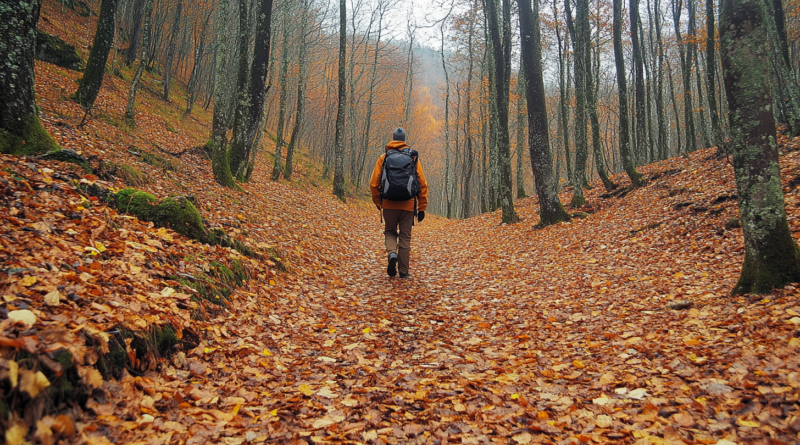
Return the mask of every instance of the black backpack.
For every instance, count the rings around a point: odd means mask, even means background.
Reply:
[[[386,152],[382,168],[380,188],[380,195],[382,199],[392,201],[406,201],[417,197],[421,191],[416,172],[416,164],[418,155],[416,150],[404,149],[403,151],[392,149]]]

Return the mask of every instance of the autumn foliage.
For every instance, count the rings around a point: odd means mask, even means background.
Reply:
[[[457,222],[431,215],[415,227],[409,280],[386,277],[380,218],[371,204],[356,200],[345,205],[331,195],[321,167],[304,150],[291,181],[269,181],[272,158],[261,151],[251,180],[237,193],[216,184],[202,146],[208,138],[212,115],[201,107],[185,115],[182,84],[173,89],[173,104],[162,100],[157,73],[144,73],[135,128],[124,125],[126,80],[107,75],[91,117],[68,97],[79,74],[37,62],[37,97],[43,124],[61,146],[74,149],[89,160],[92,174],[77,165],[31,157],[0,156],[0,427],[8,444],[37,443],[520,443],[796,443],[800,435],[800,283],[762,295],[728,296],[741,270],[744,252],[732,166],[709,149],[643,166],[644,186],[633,189],[620,173],[612,178],[621,189],[607,194],[596,180],[586,192],[587,206],[570,221],[539,229],[536,198],[516,200],[520,224],[502,224],[499,210]],[[248,257],[237,250],[203,243],[121,212],[103,198],[130,185],[160,198],[182,196],[194,203],[209,231],[220,228],[256,253]],[[778,139],[788,222],[795,240],[800,232],[800,140]],[[75,19],[54,3],[45,3],[46,27]],[[573,192],[568,186],[559,197],[566,202]]]

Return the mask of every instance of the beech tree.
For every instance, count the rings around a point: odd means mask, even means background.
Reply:
[[[4,61],[0,66],[0,153],[29,154],[46,152],[59,148],[40,121],[36,113],[34,82],[34,67],[37,27],[42,0],[31,0],[24,2],[13,1],[0,3],[0,55]]]
[[[745,242],[745,257],[740,278],[732,292],[736,294],[769,292],[773,287],[780,287],[787,283],[800,281],[800,252],[792,237],[787,221],[781,181],[772,98],[770,87],[768,45],[763,14],[759,0],[722,0],[720,19],[721,54],[725,88],[731,115],[732,149],[734,170],[739,198],[741,223]]]
[[[335,150],[335,162],[333,188],[333,192],[340,200],[344,200],[344,134],[345,118],[346,96],[346,87],[345,83],[346,77],[345,69],[346,57],[346,31],[347,27],[346,0],[340,0],[339,5],[340,11],[338,63],[338,103],[335,130],[335,138],[334,142]]]
[[[129,90],[128,101],[126,106],[125,115],[126,119],[131,123],[135,123],[134,111],[135,99],[139,83],[147,62],[151,33],[151,17],[153,9],[153,0],[146,0],[145,6],[142,42],[142,53],[139,64],[135,73]]]
[[[94,104],[101,87],[109,53],[114,41],[115,20],[118,0],[103,0],[101,5],[99,18],[91,50],[83,76],[73,97],[83,108],[91,108]]]
[[[535,186],[540,208],[540,220],[538,228],[570,219],[558,197],[557,179],[552,172],[552,157],[550,150],[544,84],[541,62],[541,40],[539,28],[538,0],[534,0],[534,8],[531,12],[531,0],[518,0],[522,54],[522,63],[526,79],[526,93],[528,108],[528,134],[531,163],[535,179]]]
[[[508,122],[510,65],[510,47],[511,43],[510,28],[510,0],[502,0],[503,14],[502,26],[503,30],[503,37],[501,41],[499,17],[495,0],[484,0],[491,43],[494,80],[493,96],[496,107],[497,131],[497,161],[499,165],[498,198],[502,211],[502,221],[508,223],[518,222],[519,218],[515,210],[513,200],[512,175],[510,161],[510,142]]]
[[[619,107],[618,111],[619,115],[619,150],[622,158],[623,166],[634,187],[640,186],[642,176],[636,169],[635,164],[630,147],[630,135],[628,115],[628,107],[627,86],[625,64],[621,38],[622,18],[621,4],[622,0],[613,0],[613,41],[616,69],[618,92]]]
[[[246,181],[250,179],[254,166],[254,162],[252,158],[257,132],[263,123],[264,107],[266,96],[266,82],[269,65],[270,55],[271,23],[273,0],[259,0],[255,16],[256,27],[255,36],[255,47],[253,52],[252,63],[248,66],[245,62],[245,72],[250,81],[239,84],[239,88],[244,91],[236,105],[237,109],[230,155],[230,168],[234,176],[241,181]],[[240,6],[244,5],[247,1],[241,1]]]

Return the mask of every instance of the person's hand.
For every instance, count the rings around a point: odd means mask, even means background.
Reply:
[[[424,220],[425,216],[425,212],[423,211],[418,211],[418,216],[417,214],[418,220],[418,222],[422,222]]]

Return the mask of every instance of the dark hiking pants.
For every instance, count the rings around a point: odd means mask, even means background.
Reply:
[[[411,241],[411,234],[413,223],[413,212],[411,211],[392,209],[384,209],[383,212],[385,223],[385,244],[387,255],[393,252],[397,253],[398,257],[398,269],[400,273],[407,274],[409,269],[409,264]]]

